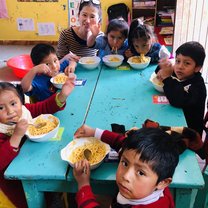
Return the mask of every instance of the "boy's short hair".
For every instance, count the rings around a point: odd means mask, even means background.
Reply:
[[[149,164],[153,171],[158,175],[158,179],[157,183],[165,179],[173,176],[174,172],[179,160],[179,155],[177,143],[173,139],[169,134],[162,130],[157,128],[142,128],[138,130],[133,130],[129,132],[127,137],[124,141],[120,155],[126,150],[135,150],[140,156],[140,160],[144,162]]]
[[[189,41],[191,42],[187,42],[178,47],[178,49],[176,51],[176,56],[180,54],[184,56],[188,56],[192,58],[195,62],[197,67],[198,66],[203,66],[204,60],[205,60],[205,56],[206,56],[204,47],[198,42],[196,41]]]
[[[43,60],[43,59],[52,53],[52,54],[56,54],[56,51],[54,47],[48,44],[45,44],[42,43],[35,45],[32,49],[30,54],[32,61],[34,65],[39,65]]]

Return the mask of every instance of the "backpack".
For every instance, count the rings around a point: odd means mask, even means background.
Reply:
[[[108,21],[109,21],[116,18],[123,17],[124,20],[128,22],[130,21],[128,21],[129,19],[129,11],[130,13],[128,6],[126,4],[122,3],[117,3],[119,4],[115,4],[108,7],[107,11],[108,17]]]

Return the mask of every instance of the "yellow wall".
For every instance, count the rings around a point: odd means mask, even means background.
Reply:
[[[0,40],[6,41],[13,40],[22,41],[20,40],[33,41],[38,41],[36,40],[45,41],[57,41],[60,33],[60,30],[68,27],[68,0],[60,0],[57,2],[17,2],[17,0],[6,0],[7,8],[9,17],[5,19],[0,19],[0,26],[1,30],[0,35]],[[56,35],[50,36],[39,36],[38,34],[37,23],[45,23],[47,22],[51,22],[55,24],[55,30]],[[18,31],[17,26],[17,21],[16,23],[17,18],[32,18],[34,21],[35,31]],[[122,2],[127,4],[131,9],[131,0],[122,0],[124,1],[115,0],[111,2],[106,0],[101,0],[103,13],[103,22],[102,30],[105,31],[107,20],[107,8],[112,4],[120,3]],[[64,7],[66,8],[64,11]]]

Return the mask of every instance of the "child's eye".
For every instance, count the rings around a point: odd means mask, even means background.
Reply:
[[[126,161],[122,160],[121,159],[121,164],[125,167],[129,166],[128,165]]]
[[[0,110],[3,110],[3,108],[4,107],[0,106]]]
[[[16,102],[12,102],[11,104],[12,106],[16,105]]]
[[[136,173],[141,176],[145,175],[143,171],[140,170]]]
[[[49,63],[46,63],[47,66],[49,66]]]

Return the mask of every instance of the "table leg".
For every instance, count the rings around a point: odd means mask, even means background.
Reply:
[[[40,192],[37,188],[36,183],[33,181],[29,181],[25,180],[23,181],[22,182],[23,186],[25,194],[26,194],[26,198],[27,202],[29,208],[37,208],[37,207],[41,208],[45,208],[46,206],[45,198],[44,196],[44,192]]]
[[[194,203],[197,193],[198,190],[197,189],[193,189],[187,188],[188,189],[177,188],[175,191],[175,207],[180,208],[185,208],[183,207],[189,208],[193,208]]]

